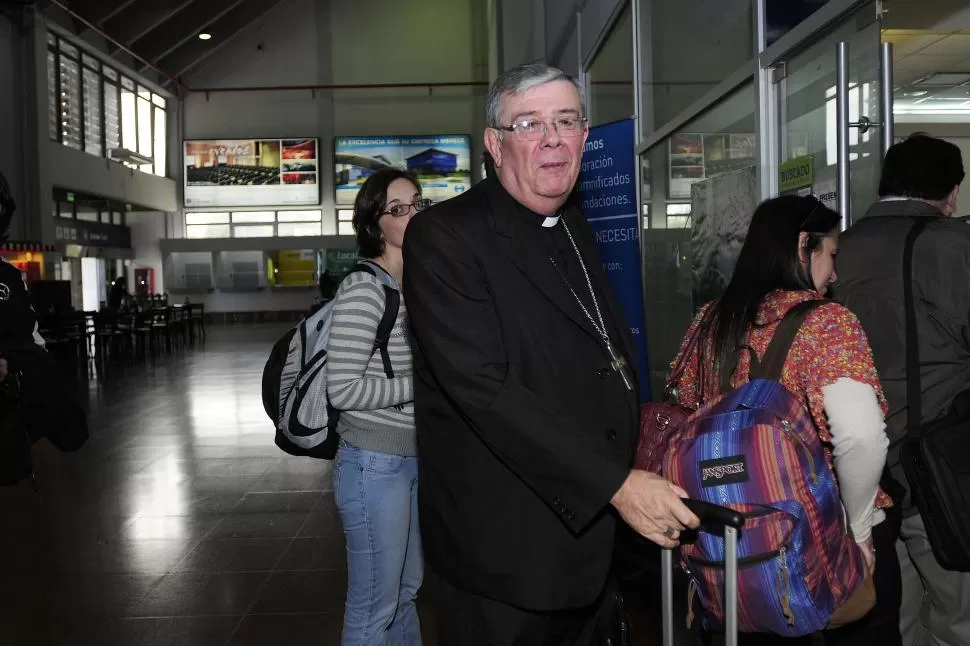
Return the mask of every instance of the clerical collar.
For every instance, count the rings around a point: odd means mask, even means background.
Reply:
[[[547,216],[537,213],[514,199],[510,193],[502,186],[500,181],[496,178],[489,178],[485,180],[491,184],[491,189],[497,192],[514,205],[528,221],[534,222],[536,226],[547,229],[555,228],[561,220],[561,215],[566,211],[566,206],[553,216]]]

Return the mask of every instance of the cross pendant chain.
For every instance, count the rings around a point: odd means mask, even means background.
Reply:
[[[618,353],[610,340],[602,313],[594,292],[588,270],[564,217],[561,222],[582,268],[598,322],[594,318],[570,284],[564,273],[560,270],[561,276],[581,309],[593,327],[602,339],[610,359],[611,369],[619,375],[627,391],[633,393],[634,387],[626,359]],[[550,259],[555,267],[559,269],[554,260]]]

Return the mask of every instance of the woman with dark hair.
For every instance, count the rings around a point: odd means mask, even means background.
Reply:
[[[834,302],[826,302],[810,312],[798,333],[783,367],[781,383],[800,399],[813,420],[838,483],[848,527],[873,577],[877,595],[876,606],[862,620],[824,632],[826,643],[901,645],[899,629],[900,572],[894,549],[894,522],[885,522],[893,501],[880,488],[888,444],[884,423],[886,404],[866,336],[853,312]],[[752,353],[762,358],[778,325],[791,308],[807,301],[823,299],[836,279],[835,264],[840,216],[813,197],[785,196],[766,201],[755,212],[732,277],[722,297],[704,307],[690,327],[675,363],[686,366],[682,378],[668,386],[676,391],[681,404],[693,410],[722,394],[722,375],[726,375],[732,389],[747,383]],[[747,643],[788,643],[776,635],[745,635]],[[876,568],[876,551],[881,557]]]
[[[337,428],[340,438],[333,478],[334,493],[346,536],[348,564],[348,586],[342,640],[343,646],[421,645],[421,635],[415,599],[423,577],[423,561],[417,514],[417,448],[413,407],[412,360],[407,333],[405,304],[402,298],[386,348],[391,370],[387,371],[381,353],[375,352],[377,332],[386,307],[386,286],[399,293],[403,274],[402,247],[406,226],[415,213],[430,206],[430,201],[422,198],[418,181],[406,171],[392,168],[377,171],[364,182],[355,201],[353,223],[360,257],[374,272],[351,271],[336,292],[328,351],[328,393],[331,406],[340,411]]]

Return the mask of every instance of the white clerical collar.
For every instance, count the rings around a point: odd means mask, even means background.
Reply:
[[[560,219],[560,214],[552,217],[545,217],[541,225],[545,228],[550,228],[555,227],[558,223]]]

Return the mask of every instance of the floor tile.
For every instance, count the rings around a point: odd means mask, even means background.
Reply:
[[[258,614],[293,612],[316,613],[341,613],[346,595],[346,573],[331,571],[313,571],[309,572],[278,572],[272,574],[260,592],[252,611]]]
[[[191,573],[166,574],[133,610],[132,616],[153,617],[216,615],[243,615],[248,611],[267,581],[268,573],[223,573],[213,574]]]
[[[292,540],[287,538],[277,539],[246,538],[248,539],[219,539],[202,541],[174,567],[173,572],[203,572],[216,573],[239,572],[267,572],[273,570],[290,547]]]
[[[253,614],[246,616],[229,643],[229,646],[278,646],[282,644],[298,644],[302,646],[339,646],[343,614],[321,613],[308,614],[302,613],[258,615]]]

